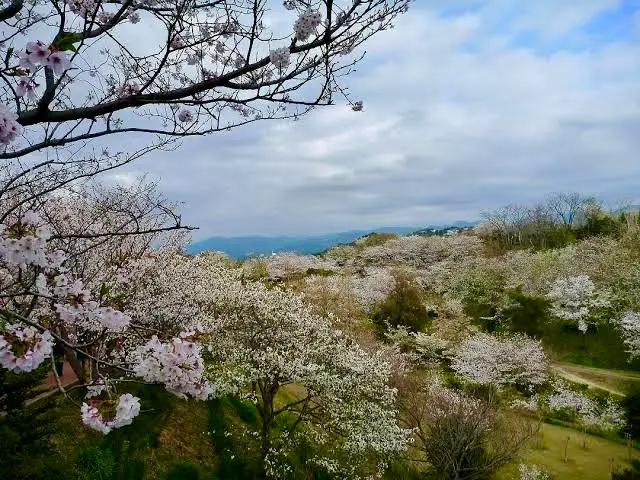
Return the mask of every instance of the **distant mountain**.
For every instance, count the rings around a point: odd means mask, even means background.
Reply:
[[[411,231],[411,235],[430,236],[443,236],[450,235],[462,232],[471,229],[479,223],[477,222],[459,221],[452,224],[443,226],[441,225],[435,226],[431,226],[412,232]]]
[[[221,251],[234,258],[240,259],[260,255],[268,255],[274,252],[292,251],[302,254],[312,254],[320,252],[339,244],[347,244],[367,234],[374,232],[386,232],[404,235],[423,229],[415,227],[385,227],[369,230],[356,230],[312,236],[248,236],[226,237],[218,236],[190,244],[187,248],[188,253],[195,254],[207,250]],[[461,226],[469,224],[469,222],[457,222],[447,226]],[[446,225],[432,227],[443,229],[447,227]]]

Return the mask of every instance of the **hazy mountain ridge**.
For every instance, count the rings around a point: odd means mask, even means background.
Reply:
[[[454,227],[468,227],[474,225],[478,222],[458,221],[448,224],[427,226],[397,227],[390,226],[377,228],[369,230],[357,230],[308,236],[267,236],[253,235],[228,237],[216,236],[190,244],[187,248],[188,253],[195,254],[207,250],[221,251],[232,257],[240,259],[261,254],[267,255],[274,252],[293,251],[303,254],[312,254],[322,251],[339,244],[347,244],[365,235],[375,232],[381,232],[396,233],[402,235],[423,232],[427,230],[443,230]]]

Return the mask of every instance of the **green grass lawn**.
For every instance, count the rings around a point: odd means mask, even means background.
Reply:
[[[499,475],[498,480],[514,480],[519,478],[517,472],[519,463],[535,464],[543,468],[553,475],[554,480],[606,480],[610,478],[611,468],[622,468],[626,466],[630,453],[633,458],[640,459],[640,450],[630,450],[624,445],[600,438],[583,434],[575,430],[554,425],[542,424],[539,439],[534,440],[518,462],[505,468]],[[567,460],[565,461],[565,447],[568,439]],[[583,446],[586,439],[586,450]]]

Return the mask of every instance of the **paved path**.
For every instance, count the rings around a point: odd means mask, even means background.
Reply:
[[[48,374],[39,390],[43,392],[25,402],[28,405],[48,397],[58,392],[58,385],[53,372],[49,370]],[[72,385],[78,381],[78,379],[73,370],[68,362],[64,363],[62,375],[60,377],[60,381],[64,388]]]

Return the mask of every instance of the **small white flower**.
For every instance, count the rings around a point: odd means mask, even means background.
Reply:
[[[290,62],[290,53],[289,48],[285,47],[281,47],[270,51],[270,60],[273,65],[280,69],[286,69]]]

